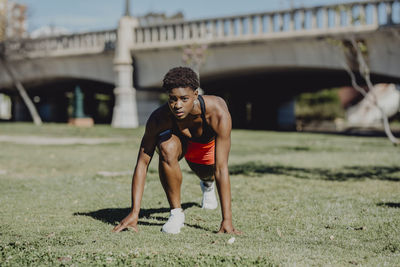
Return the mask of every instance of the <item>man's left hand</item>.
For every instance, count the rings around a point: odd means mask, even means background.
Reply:
[[[220,233],[237,234],[239,235],[243,233],[242,232],[235,229],[234,228],[231,220],[224,220],[221,222],[220,231],[219,229],[218,234]]]

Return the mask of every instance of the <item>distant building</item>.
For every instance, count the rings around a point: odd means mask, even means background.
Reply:
[[[27,22],[26,17],[27,9],[26,5],[20,4],[12,1],[6,0],[0,0],[0,41],[7,39],[15,39],[27,37]]]
[[[150,12],[146,14],[138,17],[140,26],[147,26],[168,22],[173,22],[184,21],[184,16],[182,12],[178,12],[170,16],[169,16],[164,13],[160,13]]]
[[[31,32],[30,35],[31,38],[36,38],[54,36],[56,36],[70,34],[72,33],[67,29],[62,27],[58,27],[50,25],[51,26],[44,26],[37,29]]]

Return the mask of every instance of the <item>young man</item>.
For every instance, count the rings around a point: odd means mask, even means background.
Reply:
[[[203,192],[202,209],[215,209],[218,205],[214,189],[214,181],[216,181],[221,205],[222,217],[219,233],[240,233],[233,228],[232,219],[230,181],[228,169],[228,158],[230,149],[231,117],[225,102],[222,98],[215,96],[202,96],[198,94],[199,81],[196,73],[189,68],[179,67],[170,70],[165,76],[163,82],[163,87],[168,94],[168,102],[155,110],[147,121],[146,128],[141,144],[135,169],[132,180],[132,210],[112,231],[117,232],[129,227],[136,231],[147,169],[156,148],[159,155],[159,176],[171,209],[169,220],[162,227],[163,232],[175,234],[179,233],[184,224],[185,217],[181,205],[180,193],[182,180],[182,175],[178,160],[184,157],[190,167],[201,180],[201,188]]]

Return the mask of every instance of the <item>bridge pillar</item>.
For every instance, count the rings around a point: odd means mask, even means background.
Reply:
[[[115,80],[116,88],[114,89],[115,99],[115,104],[113,112],[112,127],[121,128],[134,128],[139,127],[136,96],[136,91],[133,85],[133,71],[131,51],[131,47],[133,43],[134,28],[137,27],[138,23],[137,19],[128,16],[124,16],[119,20],[118,37],[114,60]]]

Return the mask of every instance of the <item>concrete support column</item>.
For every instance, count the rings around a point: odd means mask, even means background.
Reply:
[[[115,104],[113,114],[112,122],[112,126],[118,128],[134,128],[138,127],[138,115],[137,110],[136,91],[133,87],[132,77],[133,75],[133,69],[132,65],[116,65],[115,70],[117,73],[117,80],[116,84],[117,86],[114,90],[115,100]]]
[[[139,127],[136,96],[136,91],[133,85],[133,71],[131,49],[134,43],[134,30],[138,23],[136,19],[128,16],[125,16],[120,19],[118,30],[118,38],[114,61],[115,79],[116,88],[114,89],[115,99],[115,103],[112,121],[112,127],[121,128],[134,128]]]

